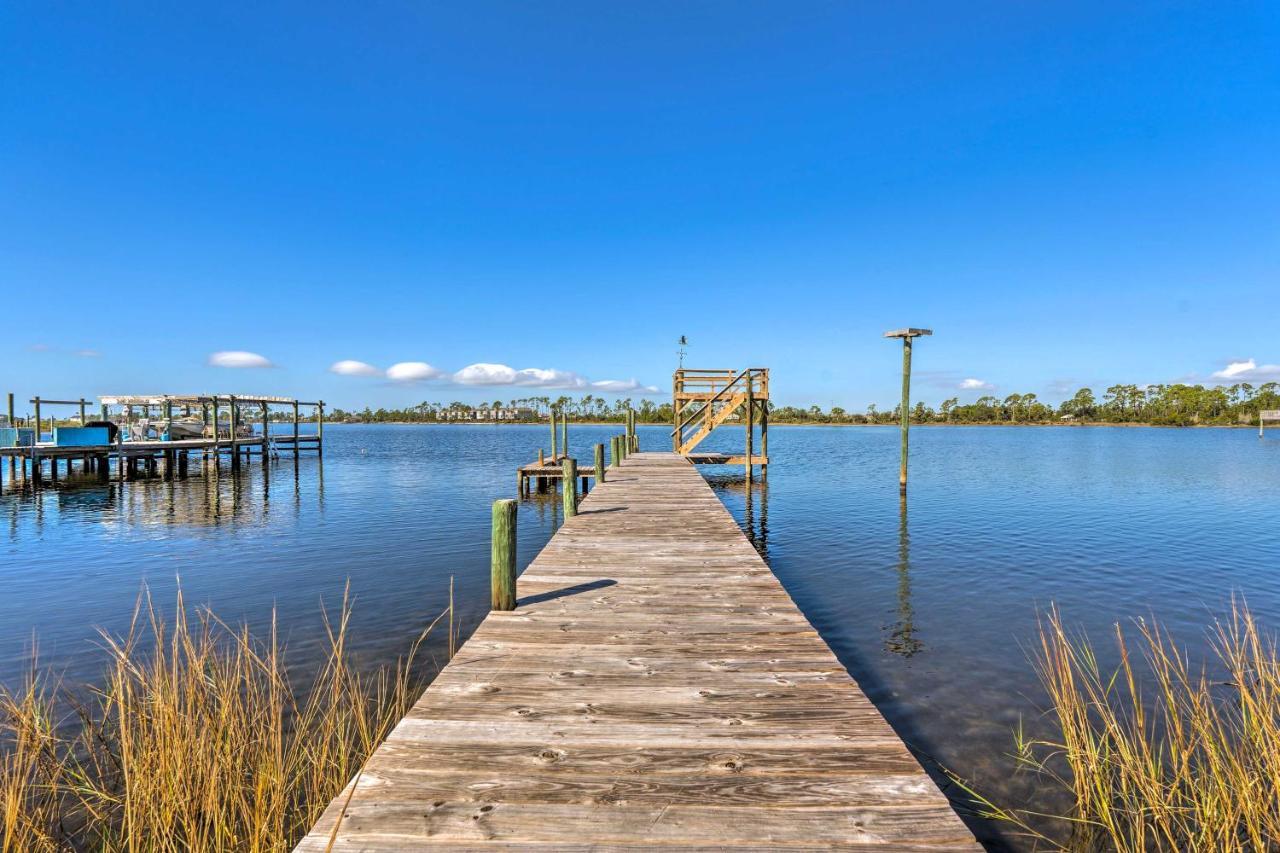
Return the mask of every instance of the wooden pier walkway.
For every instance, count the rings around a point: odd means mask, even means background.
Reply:
[[[581,850],[676,848],[686,850],[861,849],[906,851],[980,849],[949,803],[815,632],[692,464],[674,453],[635,453],[607,474],[519,579],[518,608],[489,615],[368,763],[358,780],[335,800],[297,850],[371,851],[427,848]]]

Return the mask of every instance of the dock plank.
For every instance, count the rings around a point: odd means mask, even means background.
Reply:
[[[368,762],[362,774],[334,801],[297,849],[346,851],[418,848],[591,850],[672,848],[684,850],[765,849],[974,850],[979,847],[944,797],[801,613],[692,464],[674,453],[637,453],[612,468],[519,579],[517,610],[491,613]]]

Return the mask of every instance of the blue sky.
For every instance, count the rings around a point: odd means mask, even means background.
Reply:
[[[0,7],[0,282],[5,298],[2,390],[53,397],[111,393],[276,392],[352,406],[562,394],[533,386],[613,381],[667,390],[679,335],[688,335],[690,366],[770,366],[780,402],[856,408],[896,399],[901,350],[881,332],[910,324],[936,330],[916,348],[917,396],[927,400],[1032,391],[1055,400],[1069,387],[1211,378],[1234,362],[1236,379],[1280,378],[1280,5],[1261,3],[613,3],[146,4],[9,2]],[[272,367],[216,367],[210,356],[231,351],[260,354]],[[378,375],[336,375],[329,368],[344,359],[377,367]]]

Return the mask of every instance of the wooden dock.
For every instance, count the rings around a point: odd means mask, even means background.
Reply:
[[[769,850],[778,849],[979,850],[946,799],[815,632],[690,461],[674,453],[635,453],[607,473],[519,579],[518,608],[489,615],[349,786],[327,810],[297,850],[375,851],[439,847],[457,850],[500,848],[566,851],[651,848]]]

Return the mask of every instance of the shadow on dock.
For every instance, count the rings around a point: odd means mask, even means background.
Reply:
[[[549,601],[616,585],[618,581],[611,579],[600,579],[600,580],[578,584],[535,595],[519,598],[517,602],[518,607]]]

